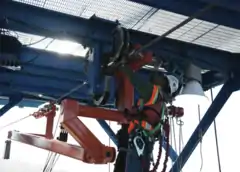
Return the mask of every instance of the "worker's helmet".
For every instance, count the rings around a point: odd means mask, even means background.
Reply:
[[[175,76],[171,75],[166,75],[166,79],[167,78],[170,90],[170,93],[171,95],[177,91],[179,87],[179,81]]]

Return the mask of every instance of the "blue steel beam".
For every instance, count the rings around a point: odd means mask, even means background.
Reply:
[[[23,93],[29,95],[41,95],[49,97],[52,99],[57,99],[70,90],[71,89],[66,90],[62,89],[54,89],[47,87],[28,86],[23,84],[21,85],[15,85],[7,83],[0,83],[0,94],[10,94],[13,92],[19,93]],[[91,97],[92,96],[77,92],[72,94],[67,98],[75,99],[81,102],[83,101],[84,102],[91,100]]]
[[[168,0],[164,1],[156,0],[131,0],[131,1],[139,3],[150,6],[155,8],[164,10],[169,11],[187,16],[191,16],[192,15],[197,11],[204,8],[207,4],[211,4],[212,3],[217,5],[212,9],[208,11],[204,14],[197,19],[199,19],[210,22],[238,29],[240,29],[240,23],[236,22],[240,16],[240,3],[234,0],[220,0],[222,1],[216,0]]]
[[[193,133],[182,151],[175,162],[170,171],[171,172],[177,172],[181,171],[181,170],[189,158],[208,129],[218,114],[225,103],[231,95],[233,91],[240,88],[239,80],[236,77],[235,80],[231,79],[226,82],[214,100],[212,104],[207,111],[199,124]]]
[[[225,80],[226,81],[228,77],[229,76],[221,74],[220,72],[213,71],[209,71],[203,74],[202,75],[202,86],[204,91],[206,91],[210,89],[211,88],[215,87],[219,85],[224,84]]]
[[[50,77],[42,75],[35,75],[31,73],[23,71],[14,71],[2,68],[0,68],[0,77],[1,79],[0,83],[9,83],[12,85],[25,85],[31,87],[40,87],[44,88],[44,87],[48,88],[65,90],[69,90],[73,88],[77,85],[83,82],[81,81],[69,81],[62,79]],[[85,86],[84,87],[78,90],[78,92],[83,93],[88,93],[88,88],[89,87]]]
[[[0,117],[1,117],[12,108],[22,100],[22,99],[21,95],[14,95],[16,96],[11,96],[9,99],[8,103],[3,106],[0,110]]]
[[[66,38],[75,40],[87,46],[93,46],[97,42],[107,46],[111,45],[112,37],[112,30],[116,27],[116,23],[100,19],[94,17],[89,20],[60,13],[32,6],[11,1],[6,2],[0,1],[0,18],[7,18],[7,25],[2,24],[2,27],[4,27],[23,32],[28,33],[57,38]],[[192,62],[204,69],[208,69],[226,72],[238,68],[240,60],[232,54],[227,52],[192,44],[175,40],[164,38],[163,40],[152,47],[149,50],[153,51],[157,58],[162,58],[168,61],[173,60],[180,63]],[[130,30],[130,37],[133,42],[144,44],[155,38],[157,36],[137,31]],[[233,17],[228,21],[233,21]],[[234,23],[240,24],[239,23],[234,21]],[[180,7],[175,8],[184,9]],[[153,0],[148,2],[154,2]]]
[[[89,56],[89,61],[92,63],[89,63],[89,66],[87,71],[88,77],[88,81],[92,87],[91,88],[90,92],[95,94],[100,93],[100,94],[103,93],[102,84],[103,78],[101,70],[101,60],[103,53],[103,46],[98,43],[96,43],[90,55]]]
[[[118,141],[114,132],[111,128],[107,123],[105,120],[97,120],[97,121],[99,124],[110,138],[116,146],[118,145]]]
[[[223,8],[225,9],[234,10],[240,12],[240,1],[236,0],[199,0],[206,3],[210,3]]]
[[[54,98],[58,98],[62,95],[78,85],[84,81],[88,80],[87,76],[84,72],[86,60],[82,57],[78,57],[70,55],[61,55],[57,53],[41,50],[30,48],[22,48],[19,58],[21,62],[22,69],[19,71],[14,71],[3,68],[0,68],[0,75],[1,79],[0,83],[1,89],[0,93],[10,93],[11,91],[20,92],[27,92],[33,94],[40,94]],[[69,98],[73,98],[79,100],[91,100],[92,96],[89,90],[89,86],[85,86],[69,96]],[[93,62],[89,61],[89,65],[92,65]]]
[[[87,73],[90,78],[88,78],[84,71],[85,67],[86,57],[77,57],[70,55],[61,55],[57,53],[40,50],[32,48],[23,48],[20,55],[20,59],[23,63],[23,68],[24,73],[30,73],[36,76],[41,76],[43,75],[49,79],[54,77],[57,80],[64,80],[64,82],[72,82],[76,84],[85,80],[90,79],[92,84],[90,85],[98,85],[100,81],[98,80],[98,84],[94,84],[96,77],[92,77],[94,73],[95,76],[100,74],[99,68],[93,66],[100,66],[99,61],[97,65],[95,60],[94,63],[89,63],[89,65]],[[203,81],[203,87],[205,91],[212,87],[222,84],[225,80],[225,76],[218,72],[207,72],[202,75]],[[98,48],[98,53],[94,52],[96,57],[101,58],[100,53]],[[148,71],[142,71],[143,74],[149,75],[152,72]],[[92,54],[89,60],[93,59]],[[39,58],[35,58],[37,53]],[[30,60],[34,58],[34,62]],[[32,63],[24,63],[30,61]],[[99,80],[99,75],[98,78]]]
[[[45,103],[45,101],[35,100],[26,99],[22,99],[20,102],[15,105],[15,106],[20,107],[24,107],[37,108],[41,105]],[[0,105],[6,105],[9,101],[10,100],[3,98],[5,99],[1,98],[0,99]]]
[[[44,70],[56,70],[55,76],[56,75],[60,75],[63,73],[57,74],[57,73],[62,71],[65,72],[69,72],[69,75],[75,75],[71,78],[86,78],[86,75],[83,73],[85,65],[85,57],[75,56],[68,54],[61,54],[49,51],[26,47],[23,47],[19,56],[20,59],[25,68],[26,67],[30,65],[34,65],[34,67],[44,67]],[[40,71],[43,72],[45,71]]]

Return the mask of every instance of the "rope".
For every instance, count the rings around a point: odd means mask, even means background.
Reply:
[[[219,172],[223,171],[221,169],[221,167],[220,154],[218,142],[217,129],[216,120],[214,120],[214,131],[215,135],[216,147],[217,152],[218,164]],[[212,89],[210,89],[211,96],[211,100],[213,103],[213,93]]]
[[[164,130],[165,130],[166,141],[166,145],[165,158],[163,165],[163,168],[161,172],[166,172],[168,159],[169,153],[169,146],[170,148],[169,142],[169,138],[170,128],[168,118],[167,118],[165,122]]]
[[[51,172],[59,157],[56,159],[57,153],[54,153],[50,151],[49,150],[48,154],[45,164],[43,171],[44,172],[48,171]],[[61,115],[59,114],[58,120],[56,125],[55,128],[53,135],[54,138],[56,136],[57,128],[60,122]],[[49,165],[50,164],[52,165]],[[51,167],[48,167],[49,166]]]
[[[5,128],[17,123],[22,121],[32,116],[33,115],[30,115],[26,116],[17,120],[10,123],[6,125],[0,127],[0,131],[4,129],[5,129]]]
[[[174,141],[174,145],[176,152],[177,150],[177,143],[176,138],[175,125],[173,118],[171,118],[172,123],[171,121],[172,125],[173,136],[174,140],[172,141]],[[180,153],[179,151],[178,153]]]
[[[199,133],[200,141],[200,153],[201,161],[200,172],[202,171],[203,165],[203,160],[202,147],[202,131],[198,131],[201,133]],[[199,124],[201,120],[201,114],[199,113],[201,113],[200,109],[200,105],[198,105],[198,110]]]

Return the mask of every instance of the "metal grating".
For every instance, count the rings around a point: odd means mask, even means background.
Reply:
[[[145,32],[160,35],[181,22],[188,17],[181,15],[166,11],[162,10],[158,10],[154,8],[125,0],[97,0],[99,1],[91,0],[23,0],[14,0],[24,3],[68,14],[76,16],[85,18],[89,18],[93,15],[106,19],[113,21],[118,20],[124,27],[142,31]],[[195,19],[173,33],[168,37],[175,39],[181,40],[187,42],[224,50],[232,52],[240,52],[240,30],[233,29],[228,27],[220,26],[213,23],[208,22]]]

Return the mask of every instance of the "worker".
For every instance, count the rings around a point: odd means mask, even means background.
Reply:
[[[163,100],[164,99],[170,97],[179,90],[179,83],[177,78],[172,75],[167,75],[163,74],[159,76],[160,75],[155,75],[151,78],[149,82],[147,81],[142,82],[141,76],[134,72],[127,66],[122,66],[119,70],[127,76],[134,87],[138,91],[140,99],[137,104],[140,110],[145,106],[149,106]],[[123,152],[121,151],[121,147],[119,148],[120,152],[119,152],[115,166],[114,172],[119,172],[142,171],[141,162],[138,157],[136,150],[129,154],[126,150],[130,149],[128,139],[135,136],[132,136],[137,125],[139,125],[139,120],[135,120],[130,122],[128,128],[125,126],[118,131],[122,133],[122,137],[119,137],[119,142],[123,142],[125,143],[119,146],[122,146]],[[144,169],[149,169],[150,163],[150,154],[148,154],[152,152],[154,142],[150,143],[144,140],[146,148],[143,154],[146,155],[146,161]],[[149,130],[153,129],[153,125],[142,119],[141,124],[142,128]],[[136,165],[138,168],[140,169],[136,169]]]
[[[142,134],[142,136],[140,130],[137,129],[140,127],[144,130],[150,131],[155,127],[153,123],[149,124],[146,120],[142,119],[144,120],[135,120],[131,122],[130,123],[128,129],[129,139],[131,143],[129,145],[128,149],[130,149],[132,153],[128,153],[126,159],[126,165],[125,172],[136,171],[134,172],[149,171],[152,152],[154,144],[155,141],[150,139]],[[143,106],[150,106],[156,103],[163,101],[165,101],[165,97],[169,97],[173,95],[177,90],[178,92],[179,86],[178,79],[172,75],[161,75],[161,76],[153,78],[152,83],[154,83],[153,85],[152,94],[149,100],[148,101],[140,99],[138,102],[138,106],[141,110]],[[133,142],[136,137],[138,137],[137,143]],[[159,120],[157,123],[157,120],[155,124],[159,123]],[[138,136],[140,133],[140,137]],[[160,108],[159,111],[161,110]]]

